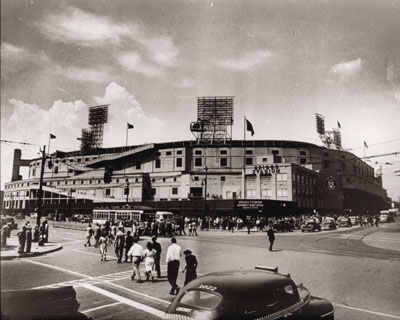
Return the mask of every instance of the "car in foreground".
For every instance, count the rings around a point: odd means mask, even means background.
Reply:
[[[321,226],[322,230],[335,230],[337,227],[337,225],[334,219],[335,218],[328,217],[326,217],[322,219],[322,224]]]
[[[258,266],[252,270],[224,271],[216,272],[203,276],[192,281],[184,287],[168,307],[166,314],[166,319],[175,319],[230,320],[241,319],[245,320],[268,319],[291,319],[301,320],[319,319],[334,320],[334,312],[332,304],[326,299],[314,297],[302,284],[296,285],[289,275],[278,274],[278,268],[273,268]]]
[[[283,232],[287,231],[292,232],[294,228],[294,226],[290,223],[286,221],[280,221],[278,222],[273,224],[272,227],[275,232]]]
[[[307,222],[307,223],[301,226],[301,231],[304,232],[313,232],[318,231],[318,232],[322,230],[321,225],[317,222]]]

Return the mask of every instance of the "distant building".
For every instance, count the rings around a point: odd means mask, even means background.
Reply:
[[[43,194],[44,214],[56,212],[68,215],[75,213],[90,213],[94,207],[109,204],[137,203],[186,215],[203,215],[205,206],[209,215],[230,214],[255,214],[267,216],[308,213],[316,210],[321,213],[375,213],[384,208],[387,198],[386,191],[382,186],[382,178],[374,176],[374,169],[350,152],[331,149],[304,142],[273,140],[230,140],[225,143],[202,143],[198,141],[182,141],[113,148],[99,148],[91,151],[57,152],[47,159],[44,167]],[[27,214],[33,212],[37,202],[41,165],[41,159],[21,160],[21,150],[15,150],[12,181],[5,185],[3,206],[4,212],[12,214],[23,212]],[[19,174],[19,167],[29,165],[29,177],[23,180]],[[110,183],[104,183],[108,176]],[[245,163],[245,175],[243,169]]]

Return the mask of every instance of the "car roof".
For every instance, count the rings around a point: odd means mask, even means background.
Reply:
[[[260,291],[264,291],[272,288],[281,287],[291,284],[293,284],[293,280],[288,275],[284,275],[270,271],[262,270],[246,270],[240,271],[234,270],[236,271],[221,271],[212,273],[198,278],[192,281],[186,286],[186,290],[194,289],[198,289],[215,292],[223,294],[226,292],[232,293],[236,293]]]

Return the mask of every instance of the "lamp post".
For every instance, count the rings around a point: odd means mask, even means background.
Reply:
[[[207,210],[207,180],[208,176],[207,175],[208,171],[208,167],[206,165],[205,170],[205,182],[204,180],[205,185],[204,200],[204,214],[203,218],[207,217],[206,216]]]
[[[127,182],[127,186],[125,190],[126,196],[126,202],[128,205],[129,199],[129,182]]]

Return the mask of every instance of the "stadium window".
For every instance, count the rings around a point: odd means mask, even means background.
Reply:
[[[324,156],[327,157],[329,157],[329,153],[328,152],[324,152]]]
[[[163,178],[163,182],[165,183],[166,182],[166,178]]]
[[[228,164],[228,159],[226,158],[220,158],[220,166],[222,167],[226,167]]]
[[[182,155],[183,153],[183,151],[181,150],[177,150],[176,153],[178,155]]]
[[[197,167],[201,167],[202,165],[202,158],[195,158],[195,166]]]
[[[194,181],[199,181],[199,177],[198,176],[194,176]]]
[[[117,178],[116,181],[116,183],[119,183],[119,178]]]
[[[139,179],[137,178],[135,178],[135,183],[138,183],[139,181]]]
[[[226,181],[226,180],[225,176],[221,176],[221,180],[222,182]]]
[[[101,180],[97,180],[97,183],[100,184],[101,184]]]
[[[277,155],[279,155],[279,150],[272,150],[272,154]]]
[[[324,160],[324,168],[329,168],[329,160]]]
[[[153,188],[151,189],[151,193],[153,196],[156,195],[156,190],[157,189]]]
[[[306,164],[306,159],[304,158],[300,158],[300,164]]]
[[[141,169],[141,161],[137,161],[136,164],[136,169],[139,169],[137,170]]]
[[[299,153],[301,153],[299,154],[305,156],[306,155],[306,151],[301,150]]]
[[[106,196],[110,196],[111,192],[111,189],[107,188],[106,190],[105,188],[105,194]]]
[[[81,162],[81,158],[79,158],[78,157],[77,162]]]
[[[61,163],[64,163],[65,165],[66,161],[65,159],[61,161],[63,162]]]
[[[287,174],[285,173],[281,174],[277,174],[277,181],[287,181]]]
[[[128,183],[129,181],[128,177],[127,179],[126,177],[125,182]]]
[[[227,155],[227,150],[220,150],[220,155]]]
[[[172,193],[173,195],[177,195],[178,193],[178,188],[177,187],[173,187],[172,189]]]
[[[173,181],[176,182],[177,180],[176,176],[175,178],[174,176]]]
[[[202,150],[195,150],[195,155],[202,155]]]
[[[168,156],[172,155],[172,152],[171,151],[167,151],[166,154],[166,156]]]
[[[182,167],[182,158],[177,158],[176,161],[176,167]]]
[[[246,150],[245,154],[246,152],[246,155],[252,155],[253,154],[253,150]]]
[[[70,163],[74,162],[74,159],[70,159]]]
[[[57,174],[58,174],[58,167],[56,167],[58,166],[54,167],[54,173]]]
[[[246,165],[252,165],[253,163],[253,158],[248,157],[247,159],[246,157]]]
[[[155,162],[155,168],[160,168],[161,166],[161,160],[160,159],[156,159]]]

